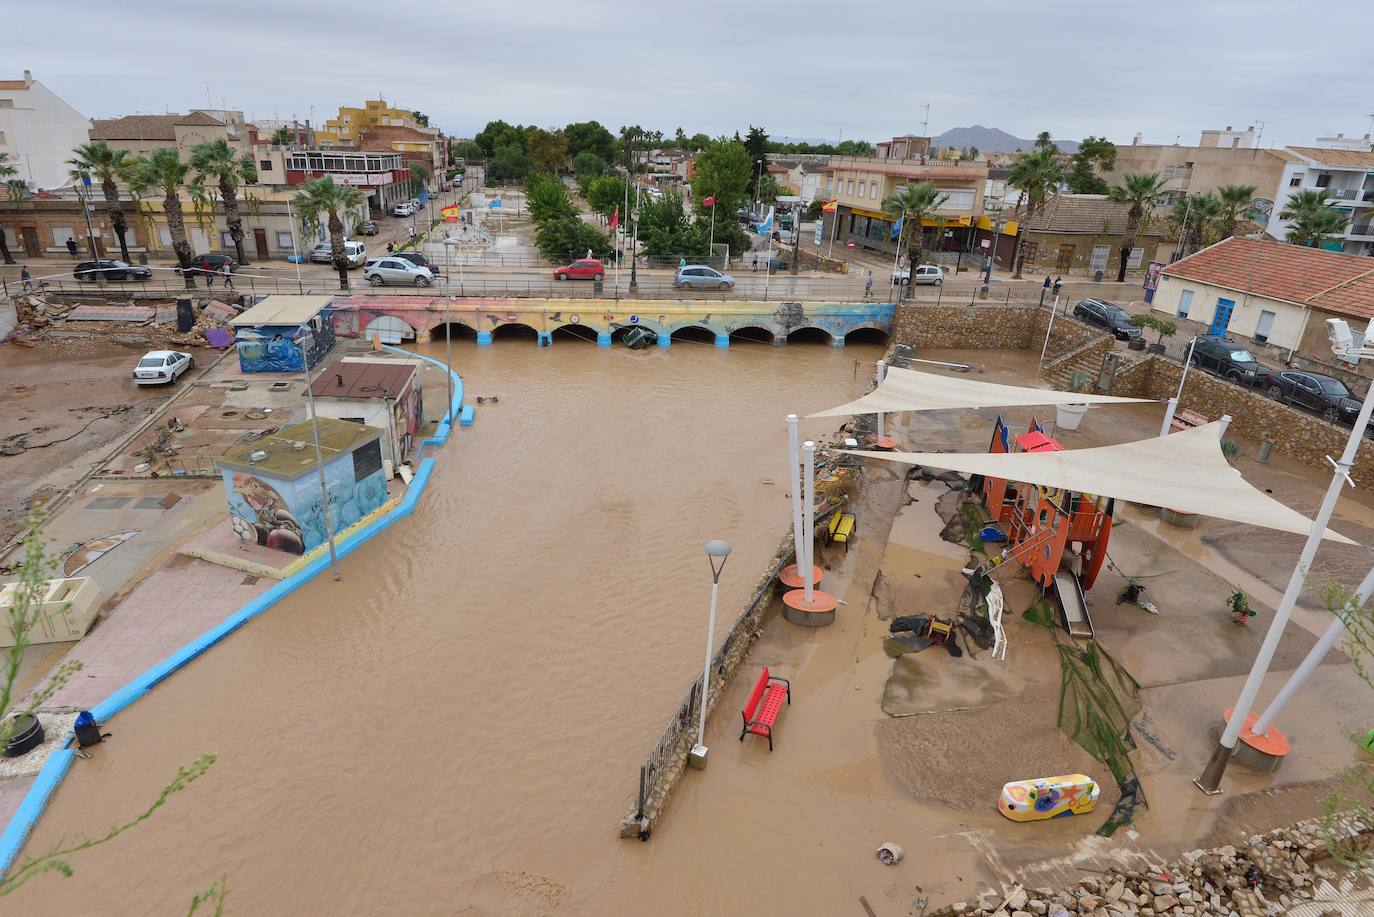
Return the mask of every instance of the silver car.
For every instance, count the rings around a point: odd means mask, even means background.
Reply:
[[[735,287],[735,280],[731,275],[725,274],[703,265],[688,265],[679,268],[674,278],[673,287],[679,289],[707,289],[730,290]]]
[[[386,284],[399,284],[421,286],[428,286],[432,284],[434,276],[430,269],[400,257],[390,257],[370,260],[364,265],[364,276],[374,287]]]

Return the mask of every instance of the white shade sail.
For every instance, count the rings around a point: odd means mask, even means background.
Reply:
[[[1220,448],[1220,424],[1215,422],[1165,436],[1108,446],[1061,451],[1010,453],[910,453],[843,450],[850,454],[1036,484],[1174,509],[1301,535],[1310,533],[1312,521],[1249,484],[1226,459]],[[1329,529],[1324,537],[1339,544],[1357,543]]]
[[[894,367],[886,369],[885,380],[872,392],[853,402],[808,415],[812,417],[844,416],[865,413],[939,410],[947,409],[1082,404],[1137,403],[1151,401],[1146,399],[1058,391],[984,382]]]

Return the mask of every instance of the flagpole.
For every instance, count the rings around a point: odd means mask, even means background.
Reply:
[[[894,256],[893,278],[890,283],[890,288],[899,283],[895,275],[898,269],[901,250],[901,246],[902,236],[905,229],[904,216],[900,218],[901,224],[898,229],[896,250]],[[897,291],[897,300],[902,299],[900,286]]]
[[[708,243],[708,260],[713,254],[714,224],[715,204],[714,198],[711,205],[710,241]]]
[[[765,279],[764,302],[768,301],[768,289],[771,276],[772,235],[771,224],[767,232],[768,244]]]
[[[833,212],[836,217],[836,224],[832,229],[826,256],[828,260],[833,256],[833,250],[834,236],[837,234],[839,225],[838,214],[838,205]],[[824,216],[822,218],[824,221]]]

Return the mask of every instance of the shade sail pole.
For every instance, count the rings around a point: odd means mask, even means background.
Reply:
[[[804,550],[802,515],[802,494],[798,475],[801,458],[799,445],[798,416],[794,414],[788,414],[787,419],[789,431],[790,464],[787,481],[792,501],[792,514],[796,571],[809,584],[811,580],[811,569]]]

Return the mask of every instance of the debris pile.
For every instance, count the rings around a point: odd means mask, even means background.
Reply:
[[[1008,892],[985,891],[976,902],[965,901],[928,913],[926,917],[955,917],[959,915],[995,915],[999,917],[1066,917],[1073,914],[1118,915],[1257,917],[1290,913],[1305,903],[1313,915],[1324,913],[1319,902],[1331,903],[1334,915],[1348,912],[1335,907],[1353,886],[1350,876],[1329,857],[1323,842],[1323,822],[1313,819],[1263,835],[1252,835],[1243,846],[1225,846],[1185,853],[1177,861],[1129,871],[1110,869],[1059,889],[1014,887]],[[1338,836],[1362,842],[1374,841],[1374,826],[1351,813],[1337,818],[1334,828]]]
[[[239,312],[232,305],[215,299],[195,307],[195,324],[187,331],[178,333],[175,300],[149,301],[142,305],[112,300],[99,304],[64,304],[39,293],[13,297],[19,324],[10,340],[17,345],[31,347],[45,341],[78,338],[95,338],[155,349],[215,346],[212,335],[223,347],[225,338],[214,331],[221,328],[228,335],[227,322]]]

